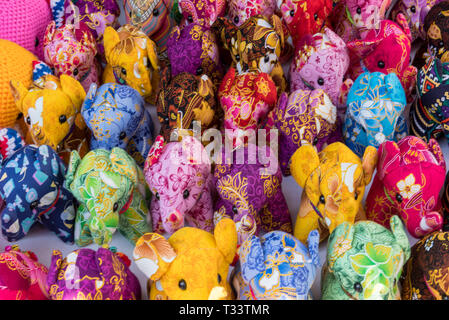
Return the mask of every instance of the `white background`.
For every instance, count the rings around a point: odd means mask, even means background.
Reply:
[[[25,238],[15,243],[23,250],[29,250],[34,252],[38,257],[40,262],[49,267],[51,259],[52,251],[56,249],[61,251],[64,257],[72,251],[79,248],[75,245],[68,245],[59,240],[55,234],[38,224],[36,224]],[[291,176],[283,179],[282,185],[282,189],[288,204],[292,219],[294,224],[299,207],[302,189]],[[133,245],[117,231],[113,236],[110,246],[118,248],[117,250],[124,253],[132,260]],[[140,281],[143,299],[147,299],[146,287],[147,279],[143,274],[132,261],[130,269],[137,276]],[[312,288],[312,294],[315,299],[321,298],[321,275],[319,272]],[[147,106],[155,124],[156,131],[157,133],[160,127],[154,106]],[[446,161],[449,161],[449,148],[445,138],[439,141],[445,157]],[[327,240],[320,244],[320,261],[322,265],[326,257],[326,250]],[[5,240],[0,238],[0,251],[6,246],[14,243],[9,243]],[[123,24],[125,23],[124,14],[123,9],[119,21]],[[96,250],[99,249],[97,245],[92,244],[86,247]],[[413,245],[417,240],[409,236],[410,244]],[[370,187],[368,185],[365,194],[365,198]],[[118,1],[122,8],[122,0]],[[289,70],[285,66],[283,70]]]

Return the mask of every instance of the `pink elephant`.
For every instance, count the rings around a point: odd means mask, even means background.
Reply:
[[[213,176],[211,172],[211,163],[204,147],[201,142],[190,136],[184,136],[181,142],[175,141],[164,144],[163,138],[159,136],[150,151],[145,164],[144,170],[145,178],[153,194],[150,210],[154,231],[161,234],[165,232],[171,235],[176,231],[185,226],[185,221],[191,226],[211,232],[213,231],[213,204],[211,190],[213,190]]]
[[[420,238],[434,231],[441,229],[443,222],[443,218],[441,214],[441,203],[439,195],[445,181],[446,166],[444,157],[437,141],[431,138],[428,145],[418,137],[408,136],[396,143],[391,141],[384,142],[378,149],[379,160],[376,175],[366,200],[366,214],[367,218],[388,227],[391,215],[400,215],[410,234],[416,238]]]

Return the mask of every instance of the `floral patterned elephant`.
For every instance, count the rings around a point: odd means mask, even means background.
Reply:
[[[437,141],[432,139],[427,143],[415,136],[408,136],[397,143],[388,141],[379,146],[378,154],[379,160],[376,175],[366,200],[366,212],[367,218],[387,227],[391,215],[399,215],[405,223],[408,231],[413,237],[418,238],[441,228],[443,224],[443,220],[439,195],[445,181],[446,165],[443,154]]]
[[[398,216],[393,216],[390,221],[391,231],[373,221],[360,221],[354,224],[346,222],[342,223],[334,230],[329,239],[327,254],[327,266],[324,267],[322,287],[322,300],[400,300],[399,281],[404,264],[410,256],[410,245],[401,221]]]
[[[186,24],[195,23],[210,28],[219,17],[223,17],[225,15],[227,2],[226,0],[179,0],[179,9],[183,16],[181,24]]]
[[[237,300],[304,300],[312,298],[310,291],[320,266],[318,246],[319,242],[319,234],[317,230],[312,230],[308,237],[308,246],[306,246],[290,234],[279,231],[274,231],[266,234],[261,237],[251,236],[239,247],[239,262],[233,280],[233,284],[238,294]]]
[[[135,243],[140,236],[151,230],[151,224],[147,222],[149,192],[146,187],[142,171],[135,162],[123,149],[117,147],[109,151],[102,149],[91,150],[82,160],[76,150],[72,153],[66,176],[66,183],[79,203],[75,224],[75,243],[80,246],[85,246],[93,242],[101,246],[109,244],[114,232],[118,229],[131,243]]]

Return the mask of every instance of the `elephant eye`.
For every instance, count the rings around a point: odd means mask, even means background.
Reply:
[[[187,285],[184,279],[181,279],[178,284],[178,285],[181,290],[185,290],[187,289]]]
[[[31,120],[29,116],[27,116],[26,119],[26,123],[29,125],[31,125]]]
[[[359,7],[358,6],[356,10],[357,14],[361,15],[359,14],[361,14],[361,8]]]
[[[191,24],[193,22],[193,18],[190,14],[187,18],[187,19]]]
[[[185,189],[187,190],[184,190],[183,195],[184,199],[187,199],[189,196],[189,190]]]
[[[158,16],[159,14],[159,12],[157,8],[156,7],[153,11],[153,16]]]
[[[121,68],[121,73],[126,76],[127,72],[125,68]]]
[[[354,289],[355,291],[360,293],[361,292],[363,291],[363,288],[360,282],[356,282],[355,284],[354,282]]]
[[[126,135],[127,134],[123,131],[122,131],[119,136],[120,141],[121,140],[125,139]]]
[[[65,115],[61,115],[59,118],[59,121],[61,124],[67,121],[67,119]]]
[[[295,13],[294,9],[293,11],[292,9],[289,13],[291,17],[293,17]]]
[[[354,196],[355,200],[359,199],[358,198],[358,193],[356,192]]]
[[[319,201],[323,204],[325,204],[325,199],[324,195],[321,195],[319,199]]]
[[[232,209],[233,213],[236,214],[238,213],[238,210],[236,206],[233,206]]]
[[[237,62],[240,61],[240,56],[237,54],[235,57],[235,58]]]
[[[19,113],[17,117],[17,120],[21,119],[23,117],[23,113]]]
[[[239,18],[240,17],[236,16],[234,18],[234,23],[237,24],[239,23]]]
[[[265,55],[264,60],[265,63],[268,63],[270,59],[269,55]]]
[[[160,200],[160,196],[158,192],[155,194],[156,199],[159,200]]]
[[[321,86],[325,85],[324,84],[324,79],[320,77],[319,79],[318,77],[317,83]]]
[[[114,202],[113,209],[114,212],[117,211],[118,207],[118,203],[116,202],[115,204]]]
[[[40,202],[36,200],[37,201],[33,201],[31,204],[30,202],[30,206],[29,206],[31,210],[33,210],[38,207],[39,203]]]
[[[38,47],[40,42],[39,43],[39,39],[37,36],[35,39],[35,47],[37,48]]]
[[[444,42],[442,41],[440,41],[439,44],[440,47],[444,47]]]
[[[315,21],[318,20],[318,15],[316,12],[314,15],[314,19]]]
[[[399,194],[396,194],[396,199],[400,204],[403,200],[403,196],[402,198],[401,194],[397,193]]]
[[[222,279],[220,274],[219,273],[217,279],[219,284],[220,282],[221,284]]]
[[[385,62],[381,60],[379,61],[378,62],[378,67],[381,69],[385,68]]]
[[[312,143],[314,146],[317,145],[318,141],[318,139],[319,138],[315,137]]]
[[[196,75],[200,75],[203,74],[203,68],[202,67],[198,67],[196,71]]]
[[[410,10],[412,13],[416,13],[416,7],[414,6],[413,5],[410,9]]]
[[[76,76],[77,76],[79,72],[78,68],[75,68],[73,71],[73,75]]]

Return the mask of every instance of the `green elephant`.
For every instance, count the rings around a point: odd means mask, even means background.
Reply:
[[[72,151],[66,176],[66,185],[72,192],[79,203],[75,223],[75,243],[79,246],[85,246],[94,242],[99,245],[108,245],[116,229],[134,244],[143,235],[151,231],[151,223],[149,219],[148,210],[151,194],[145,182],[142,170],[138,167],[135,161],[122,149],[117,147],[109,151],[102,149],[93,150],[86,154],[82,161],[77,151]]]
[[[393,216],[390,220],[391,231],[372,221],[360,221],[354,224],[346,222],[342,223],[334,230],[329,238],[327,256],[327,267],[323,267],[322,300],[389,300],[400,299],[400,292],[398,286],[400,276],[404,265],[410,256],[410,244],[399,216]]]

